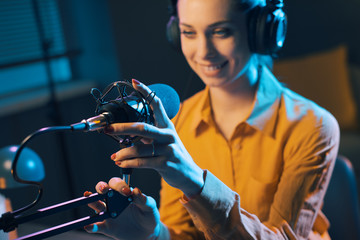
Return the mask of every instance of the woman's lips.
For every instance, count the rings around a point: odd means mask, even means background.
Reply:
[[[199,64],[200,66],[201,71],[205,74],[204,75],[209,77],[213,77],[219,74],[223,68],[227,65],[228,61],[226,61],[220,64]]]

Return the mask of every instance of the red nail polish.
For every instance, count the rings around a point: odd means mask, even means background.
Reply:
[[[111,126],[108,126],[104,127],[103,131],[104,129],[104,133],[110,133],[114,132],[114,128]]]
[[[115,153],[111,155],[111,159],[114,160],[116,159],[116,153]]]
[[[131,195],[131,191],[130,188],[126,187],[123,187],[121,191],[123,191],[121,192],[128,196],[129,195]]]
[[[89,191],[85,191],[84,194],[85,197],[87,197],[91,195],[93,193]]]
[[[114,163],[118,166],[121,166],[121,162],[119,161],[118,161]]]
[[[132,83],[136,85],[140,85],[140,82],[138,80],[134,79],[132,79]]]

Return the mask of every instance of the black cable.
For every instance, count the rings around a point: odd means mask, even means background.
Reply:
[[[40,129],[33,133],[29,135],[24,139],[19,147],[16,152],[13,163],[12,164],[12,169],[11,171],[13,176],[16,181],[25,184],[35,185],[38,189],[38,194],[35,200],[30,204],[26,206],[19,209],[13,211],[12,214],[18,215],[19,214],[31,208],[36,204],[38,203],[42,196],[43,190],[43,186],[41,182],[31,181],[25,180],[20,178],[17,173],[17,163],[19,159],[19,157],[22,151],[25,147],[34,137],[50,132],[64,131],[68,130],[72,131],[74,130],[72,126],[56,126],[54,127],[48,127]]]

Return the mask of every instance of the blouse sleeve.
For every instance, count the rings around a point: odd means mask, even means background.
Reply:
[[[174,188],[170,186],[162,179],[161,183],[162,187],[160,193],[160,209],[159,209],[161,220],[168,229],[171,239],[188,240],[192,240],[196,239],[198,240],[205,239],[203,233],[198,230],[195,226],[188,212],[182,205],[179,200],[182,198],[183,193],[178,189]]]

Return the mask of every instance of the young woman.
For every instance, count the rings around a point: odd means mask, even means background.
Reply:
[[[118,218],[87,226],[89,232],[100,232],[117,239],[315,239],[328,238],[326,220],[320,209],[336,158],[339,141],[339,131],[337,122],[327,111],[281,85],[251,47],[249,16],[255,8],[264,3],[257,0],[178,0],[176,4],[177,18],[181,36],[181,49],[188,63],[205,84],[206,88],[183,103],[179,113],[174,120],[175,125],[168,119],[159,99],[155,97],[152,106],[156,122],[155,126],[142,123],[122,123],[114,124],[105,129],[108,134],[143,136],[143,143],[117,151],[110,157],[119,166],[125,168],[153,168],[163,176],[159,214],[153,198],[143,195],[138,188],[131,190],[120,178],[112,178],[109,183],[99,182],[95,189],[101,194],[112,188],[127,196],[132,195],[134,201]],[[133,79],[133,86],[146,95],[150,93],[149,88]],[[90,206],[97,211],[104,211],[104,203],[98,202]]]

